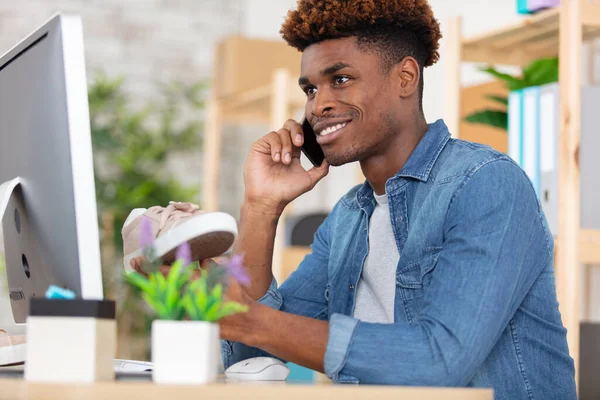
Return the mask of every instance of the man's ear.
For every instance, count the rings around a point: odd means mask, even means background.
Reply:
[[[397,76],[398,86],[397,88],[399,97],[404,98],[410,97],[418,91],[419,81],[421,79],[419,66],[415,58],[409,56],[404,58],[400,63],[395,66],[395,73]]]

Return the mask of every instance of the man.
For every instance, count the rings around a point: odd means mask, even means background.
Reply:
[[[305,172],[299,161],[303,134],[300,123],[290,120],[278,131],[267,134],[252,146],[245,169],[245,198],[241,210],[241,226],[236,251],[242,254],[252,280],[250,288],[233,287],[228,296],[249,305],[249,311],[221,320],[224,367],[247,358],[270,355],[323,372],[336,382],[404,385],[493,387],[496,399],[549,398],[575,399],[574,365],[567,348],[566,335],[558,309],[553,271],[553,242],[533,188],[523,171],[505,155],[481,145],[452,139],[442,120],[428,125],[422,111],[423,69],[437,62],[440,29],[426,0],[365,1],[299,0],[298,9],[290,12],[282,28],[283,39],[302,52],[300,85],[307,96],[305,115],[315,130],[327,161]],[[367,180],[340,199],[315,235],[312,252],[279,288],[270,270],[277,222],[287,204],[313,188],[327,173],[329,167],[358,161]]]

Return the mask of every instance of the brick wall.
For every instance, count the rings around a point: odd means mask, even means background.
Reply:
[[[86,60],[90,77],[99,70],[104,70],[110,75],[123,75],[127,77],[129,87],[136,90],[137,95],[152,93],[152,80],[177,78],[189,81],[208,76],[212,70],[212,55],[215,42],[225,35],[239,32],[240,0],[95,0],[27,0],[23,1],[1,0],[0,5],[0,51],[3,52],[57,11],[79,13],[83,19],[86,51]]]

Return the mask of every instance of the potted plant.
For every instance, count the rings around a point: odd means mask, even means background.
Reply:
[[[559,61],[558,57],[551,57],[547,58],[536,59],[523,68],[520,76],[514,76],[498,71],[495,67],[489,66],[480,69],[480,70],[504,82],[506,88],[510,91],[519,90],[530,87],[539,86],[558,81],[559,69]],[[476,111],[465,117],[465,121],[472,123],[488,125],[505,130],[508,130],[508,113],[506,108],[508,104],[508,98],[505,96],[488,95],[487,98],[499,104],[497,108],[489,108]]]
[[[241,312],[247,311],[247,307],[236,302],[226,301],[225,293],[231,279],[237,280],[240,284],[248,285],[249,279],[242,264],[242,257],[238,255],[231,258],[224,266],[211,261],[205,268],[197,271],[197,263],[191,263],[189,246],[185,244],[177,250],[176,260],[172,265],[166,276],[155,266],[156,271],[148,273],[147,277],[137,272],[128,273],[125,278],[133,286],[141,291],[142,297],[158,317],[152,321],[151,334],[151,350],[153,366],[153,380],[158,383],[169,384],[207,384],[215,381],[220,359],[219,347],[220,339],[218,321],[222,318]],[[153,264],[152,245],[146,243],[144,252],[147,260]]]

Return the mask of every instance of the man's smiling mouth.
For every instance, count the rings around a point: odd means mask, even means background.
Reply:
[[[336,131],[345,127],[349,122],[343,122],[345,123],[341,123],[334,126],[331,126],[323,130],[318,135],[325,136]]]

